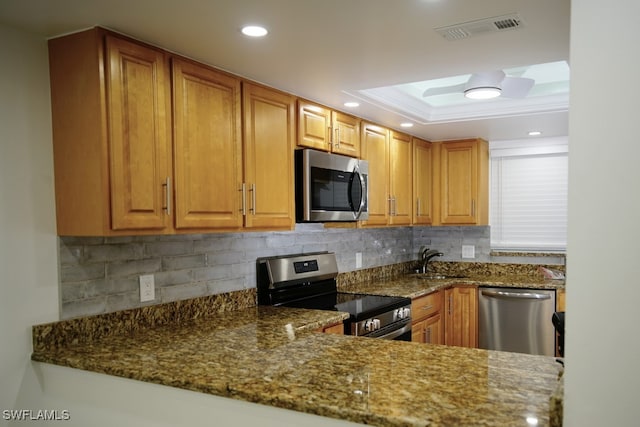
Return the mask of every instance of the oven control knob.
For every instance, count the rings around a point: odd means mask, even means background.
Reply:
[[[407,308],[399,308],[394,311],[394,316],[395,320],[399,320],[407,318],[410,314],[410,310]]]
[[[381,325],[381,323],[379,319],[373,319],[373,330],[377,330],[380,329]]]

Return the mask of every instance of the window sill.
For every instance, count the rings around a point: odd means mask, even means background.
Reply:
[[[496,250],[491,250],[490,256],[511,257],[547,257],[566,258],[566,252],[546,252],[524,251],[518,251]]]

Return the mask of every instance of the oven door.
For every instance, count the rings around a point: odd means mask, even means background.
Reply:
[[[297,221],[303,222],[353,221],[368,219],[368,208],[367,204],[368,194],[368,162],[344,156],[305,149],[296,152],[296,199]]]

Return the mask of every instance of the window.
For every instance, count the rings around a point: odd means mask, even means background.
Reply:
[[[495,250],[536,251],[564,251],[566,247],[567,223],[568,155],[567,138],[550,138],[531,141],[500,141],[491,143],[490,212],[491,238],[491,248]]]

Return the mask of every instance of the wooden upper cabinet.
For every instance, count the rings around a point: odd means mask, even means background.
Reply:
[[[396,225],[410,225],[412,221],[413,200],[412,191],[412,177],[413,169],[411,136],[391,130],[389,141],[389,167],[390,209],[389,224]]]
[[[438,143],[439,154],[440,223],[444,225],[452,224],[459,224],[488,225],[488,171],[489,163],[487,142],[480,139],[465,140]]]
[[[298,138],[297,145],[303,147],[312,148],[325,151],[331,151],[331,139],[332,135],[331,110],[327,108],[298,99]]]
[[[293,229],[295,223],[294,192],[294,163],[295,119],[295,99],[290,95],[249,83],[243,83],[244,149],[244,194],[245,228]]]
[[[432,145],[430,142],[417,138],[413,138],[413,216],[412,223],[421,225],[432,224],[433,218],[433,164]]]
[[[360,119],[356,117],[343,113],[303,100],[298,100],[298,133],[297,146],[311,148],[356,157],[360,157]]]
[[[168,212],[172,203],[170,192],[166,190],[171,184],[171,159],[169,66],[163,51],[116,36],[100,29],[93,29],[55,39],[49,41],[57,226],[59,235],[95,235],[130,234],[130,230],[139,230],[143,233],[163,234],[172,229]]]
[[[167,234],[251,228],[268,229],[292,229],[295,221],[293,163],[293,146],[295,139],[295,100],[290,95],[249,84],[243,89],[240,78],[99,28],[53,39],[49,41],[57,222],[59,235],[96,236],[150,234]]]
[[[163,52],[107,35],[106,42],[108,67],[107,72],[107,92],[109,120],[112,226],[113,230],[146,229],[162,229],[169,225],[164,211],[169,208],[171,195],[166,186],[170,184],[170,113],[168,109],[169,94],[167,90],[169,78],[165,57]]]
[[[369,166],[368,185],[368,207],[369,215],[368,220],[362,222],[363,225],[371,226],[384,225],[388,225],[389,209],[389,158],[388,154],[389,136],[389,131],[385,128],[369,123],[362,123],[362,158],[368,161]]]
[[[241,81],[211,68],[175,57],[172,62],[174,103],[175,227],[179,229],[238,228],[243,224],[241,205],[242,166],[241,125]]]
[[[360,125],[361,121],[359,118],[346,114],[340,112],[334,111],[332,115],[333,142],[332,151],[335,153],[341,154],[356,158],[360,157],[361,152],[360,147]]]

